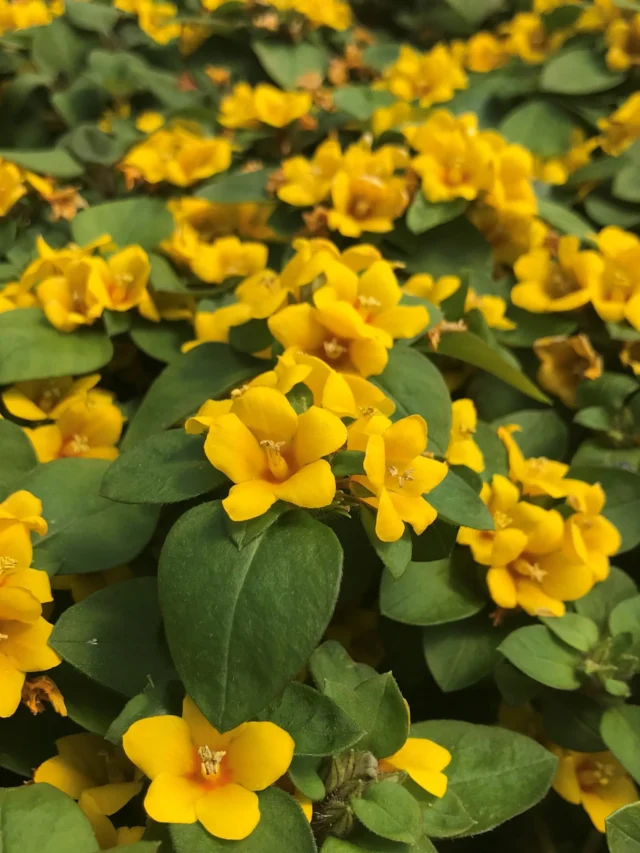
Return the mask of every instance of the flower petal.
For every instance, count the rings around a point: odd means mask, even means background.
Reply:
[[[234,485],[231,489],[227,498],[223,500],[222,504],[230,519],[234,521],[243,521],[258,517],[268,510],[276,501],[275,487],[269,482],[262,480],[254,480]]]
[[[419,415],[412,415],[395,422],[383,435],[387,462],[403,468],[410,463],[425,450],[427,443],[427,425],[424,419]]]
[[[490,594],[494,602],[500,607],[508,609],[516,608],[517,603],[516,586],[513,577],[506,567],[492,566],[487,573],[486,579]]]
[[[147,813],[153,820],[164,823],[192,824],[197,820],[197,804],[206,790],[198,778],[190,778],[180,775],[174,775],[168,772],[163,772],[156,776],[151,783],[144,801],[144,806]]]
[[[335,415],[316,406],[312,406],[305,412],[298,416],[298,426],[293,441],[293,451],[296,463],[300,467],[316,461],[339,449],[347,441],[347,429],[340,419]]]
[[[252,386],[234,402],[233,411],[244,425],[251,431],[258,441],[269,440],[277,442],[287,442],[293,437],[298,425],[298,417],[295,411],[283,393],[273,388],[261,386]]]
[[[93,779],[79,768],[68,761],[62,755],[56,755],[43,763],[35,770],[33,780],[37,783],[47,783],[62,791],[77,801],[83,790],[90,788],[94,783]]]
[[[227,756],[226,763],[230,770],[234,781],[252,791],[261,791],[277,781],[288,769],[293,757],[294,741],[288,732],[271,722],[248,722],[233,730],[227,746]]]
[[[214,789],[208,792],[196,802],[196,809],[197,819],[201,822],[207,831],[216,837],[229,840],[241,840],[250,835],[256,827],[260,819],[259,801],[257,795],[237,784],[228,784]]]
[[[186,721],[174,715],[163,715],[146,718],[135,722],[123,736],[123,747],[128,758],[152,780],[161,775],[181,776],[198,769],[197,754],[192,741],[189,727]]]
[[[206,456],[214,467],[221,471],[235,483],[261,479],[268,470],[265,455],[256,438],[250,430],[238,417],[234,412],[220,417],[212,423],[204,447]]]
[[[189,727],[192,743],[196,746],[208,745],[213,750],[221,749],[222,747],[217,745],[223,742],[224,736],[219,733],[217,729],[208,721],[193,701],[188,695],[184,697],[182,709],[182,717]]]
[[[0,654],[0,683],[3,687],[0,691],[0,718],[7,718],[12,716],[20,705],[22,689],[25,681],[25,677],[24,673],[18,670],[12,662],[4,654]]]
[[[401,538],[404,532],[404,523],[394,504],[388,491],[383,487],[379,493],[375,533],[382,542],[391,542],[396,541]]]
[[[287,480],[273,486],[274,493],[277,498],[305,508],[321,508],[329,505],[335,496],[336,486],[335,477],[327,460],[318,460],[302,468]]]

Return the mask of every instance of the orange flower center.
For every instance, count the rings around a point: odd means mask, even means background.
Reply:
[[[212,751],[208,745],[204,745],[198,748],[198,755],[200,759],[200,769],[203,776],[207,777],[220,775],[222,761],[227,754],[225,750]]]
[[[599,787],[605,787],[611,783],[619,773],[618,769],[614,764],[599,761],[587,761],[578,768],[578,779],[580,786],[583,790],[592,790]]]
[[[281,441],[277,442],[269,439],[260,440],[260,445],[265,452],[266,458],[270,473],[276,481],[280,481],[284,480],[289,476],[290,470],[289,465],[282,454],[282,450],[287,442]]]
[[[336,360],[338,359],[347,352],[347,348],[338,342],[336,338],[330,340],[323,343],[324,352],[327,357],[332,360]]]
[[[87,437],[79,434],[74,434],[71,439],[65,442],[61,450],[60,455],[66,457],[82,455],[90,450],[90,445]]]
[[[555,263],[553,269],[545,285],[545,289],[548,295],[553,298],[560,298],[581,289],[580,285],[574,276],[567,271],[563,269]]]

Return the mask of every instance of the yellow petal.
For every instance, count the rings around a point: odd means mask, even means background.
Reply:
[[[25,677],[24,673],[18,670],[13,662],[8,659],[5,655],[0,653],[0,718],[7,718],[12,716],[20,706],[22,690],[25,681]]]
[[[491,555],[491,564],[495,566],[504,566],[517,558],[524,550],[527,544],[527,537],[524,532],[516,528],[511,527],[502,530],[498,530],[495,535]]]
[[[0,520],[0,555],[15,560],[16,568],[25,568],[31,565],[33,554],[33,549],[30,534],[23,524],[19,522]]]
[[[573,804],[579,804],[581,800],[581,796],[580,787],[577,774],[577,761],[585,756],[583,754],[572,752],[552,743],[548,748],[559,758],[555,777],[553,781],[553,789],[564,799]]]
[[[59,754],[42,763],[34,772],[34,783],[47,783],[62,791],[74,799],[78,799],[83,790],[90,788],[93,784],[93,780],[80,768],[67,761]]]
[[[260,819],[259,802],[256,794],[236,784],[227,784],[214,789],[208,792],[196,802],[196,809],[197,819],[201,822],[207,831],[218,838],[233,840],[241,840],[250,835],[256,827]]]
[[[0,589],[0,620],[17,620],[18,622],[33,623],[40,618],[42,610],[41,605],[37,598],[28,590],[11,586],[3,585]]]
[[[288,442],[294,434],[298,425],[298,417],[295,411],[283,393],[273,388],[256,386],[250,388],[234,402],[233,411],[244,425],[249,428],[258,441],[268,440],[278,442]]]
[[[566,609],[564,603],[554,596],[549,595],[542,589],[538,583],[527,579],[518,579],[516,582],[517,600],[519,605],[531,616],[553,616],[560,617],[564,615]]]
[[[190,778],[180,775],[174,775],[168,772],[162,772],[153,779],[144,801],[144,806],[147,813],[153,820],[164,823],[190,824],[197,820],[197,803],[203,796],[206,790],[201,782],[198,769],[198,775]]]
[[[59,657],[47,643],[54,627],[42,617],[31,623],[12,623],[10,636],[2,642],[4,654],[13,659],[16,665],[24,672],[30,672],[50,669],[58,665],[62,661]]]
[[[394,464],[403,469],[426,449],[427,439],[427,425],[424,419],[418,415],[412,415],[395,422],[383,435],[386,454],[387,464]]]
[[[369,436],[366,445],[366,449],[364,463],[364,469],[367,476],[377,491],[383,488],[385,480],[387,463],[386,464],[385,444],[383,436],[375,434]]]
[[[44,463],[52,461],[58,457],[62,449],[63,439],[60,429],[57,424],[51,424],[32,429],[28,428],[23,428],[34,448],[39,462]]]
[[[394,339],[415,337],[426,329],[430,320],[430,314],[424,306],[414,306],[400,305],[377,315],[374,321],[374,325],[388,333]]]
[[[111,848],[116,844],[118,839],[116,830],[110,819],[103,813],[100,810],[90,795],[86,793],[82,793],[79,798],[78,805],[90,822],[100,849],[107,849]]]
[[[88,788],[84,793],[90,797],[100,812],[105,815],[111,815],[116,813],[122,808],[134,797],[139,793],[142,787],[142,781],[134,781],[130,782],[110,783],[103,785]]]
[[[389,495],[396,511],[402,519],[413,527],[415,534],[420,535],[431,524],[436,520],[437,512],[434,507],[423,498],[419,496],[406,495],[402,493],[390,491]]]
[[[296,464],[300,467],[315,461],[338,450],[347,441],[347,429],[340,419],[333,414],[316,406],[312,406],[305,412],[298,417],[298,427],[293,440],[293,450]]]
[[[286,731],[271,722],[247,722],[231,732],[227,747],[227,764],[235,782],[252,791],[262,791],[286,773],[293,757],[294,741]]]
[[[500,567],[491,567],[487,573],[486,579],[490,594],[494,602],[500,607],[508,609],[516,608],[517,602],[517,598],[515,582],[511,574],[505,566]]]
[[[232,486],[227,498],[223,500],[222,504],[230,519],[234,521],[242,521],[257,517],[263,514],[276,502],[275,486],[265,480],[252,480]]]
[[[360,374],[364,377],[381,374],[386,367],[388,360],[388,353],[386,348],[379,341],[372,339],[362,339],[352,341],[349,346],[349,356],[352,362]]]
[[[607,786],[598,786],[592,791],[582,790],[582,804],[592,821],[596,829],[600,832],[605,833],[605,819],[616,810],[638,800],[638,792],[631,778],[625,776],[613,779]]]
[[[6,519],[13,518],[20,520],[28,529],[36,532],[41,535],[47,534],[47,524],[42,515],[42,501],[26,490],[19,490],[10,495],[5,501],[0,504],[0,518]]]
[[[175,776],[186,775],[199,769],[196,760],[196,754],[187,722],[179,717],[172,715],[164,715],[146,718],[135,722],[123,736],[123,748],[128,758],[152,780],[161,774]]]
[[[402,519],[395,507],[387,490],[383,487],[379,494],[378,503],[378,508],[376,520],[376,534],[381,541],[386,542],[391,542],[396,541],[401,538],[404,532],[404,524]]]
[[[268,319],[268,326],[273,335],[285,348],[294,347],[305,352],[311,352],[316,350],[321,346],[326,335],[326,331],[318,320],[316,309],[308,303],[302,303],[288,306]]]
[[[437,797],[442,797],[447,789],[447,777],[441,771],[449,765],[452,756],[445,748],[427,739],[413,738],[408,738],[403,747],[396,753],[385,760],[393,766],[408,773],[412,780],[421,787]]]
[[[204,447],[206,456],[214,467],[221,471],[235,483],[241,483],[262,478],[268,470],[265,455],[256,438],[250,430],[238,417],[234,412],[220,417],[212,423]]]
[[[20,569],[6,574],[4,578],[0,577],[0,588],[10,586],[25,589],[31,593],[40,603],[44,603],[52,601],[52,597],[50,581],[46,572],[33,569]]]
[[[327,460],[318,460],[302,468],[286,480],[272,487],[277,498],[305,508],[321,508],[330,505],[335,496],[336,486],[335,477]]]
[[[222,742],[222,737],[218,731],[205,717],[190,697],[185,696],[182,708],[182,717],[188,725],[191,735],[192,742],[196,746],[208,745],[213,751],[221,748],[218,744]]]
[[[571,601],[576,600],[589,592],[593,585],[593,579],[591,571],[587,565],[571,561],[569,557],[561,551],[557,551],[539,558],[539,566],[545,573],[541,583],[542,588],[547,595],[563,601]]]

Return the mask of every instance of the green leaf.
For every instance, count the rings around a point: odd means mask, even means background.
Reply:
[[[366,85],[350,85],[334,89],[332,94],[333,102],[336,107],[359,121],[367,122],[378,108],[386,107],[395,102],[394,96],[389,92],[383,90],[377,91]]]
[[[79,29],[99,33],[108,37],[121,16],[121,12],[116,8],[96,3],[89,3],[78,0],[70,0],[65,5],[65,15],[73,25]]]
[[[38,27],[35,32],[32,44],[32,59],[42,72],[55,76],[61,73],[70,78],[80,70],[87,50],[84,40],[61,18],[56,18],[45,27]]]
[[[135,244],[147,250],[152,249],[171,234],[174,226],[173,217],[162,200],[142,197],[137,197],[93,206],[77,214],[72,221],[71,229],[74,240],[82,246],[105,234],[109,234],[114,242],[120,247]]]
[[[600,735],[600,723],[604,709],[600,702],[582,694],[566,693],[559,693],[552,691],[545,691],[540,700],[541,705],[543,729],[550,740],[566,748],[582,752],[604,751],[605,746]]]
[[[123,453],[107,470],[101,486],[101,495],[115,501],[136,504],[155,504],[172,503],[192,498],[211,491],[227,482],[226,477],[211,465],[204,453],[204,440],[202,436],[190,435],[180,428],[153,435]]]
[[[189,693],[208,719],[219,729],[226,732],[263,709],[303,667],[319,641],[333,613],[341,577],[342,552],[334,532],[302,511],[288,512],[240,551],[227,535],[225,513],[219,501],[201,505],[185,513],[170,531],[160,556],[159,573],[160,596],[168,640],[177,669]],[[291,631],[290,614],[296,612],[296,630]],[[215,633],[202,629],[215,624]]]
[[[13,788],[0,788],[0,839],[3,853],[68,853],[72,850],[76,853],[96,853],[97,843],[93,829],[88,819],[73,800],[61,791],[45,782],[31,785]]]
[[[142,691],[150,680],[161,679],[172,667],[162,636],[162,623],[157,596],[156,578],[133,578],[104,588],[69,608],[58,618],[49,643],[63,658],[83,673],[103,685],[131,697]]]
[[[602,513],[618,530],[622,538],[622,543],[618,553],[623,553],[632,549],[640,542],[640,526],[637,522],[640,511],[640,475],[624,469],[580,466],[572,466],[567,476],[591,483],[600,483],[606,495],[606,502]]]
[[[455,219],[463,213],[469,203],[464,199],[458,199],[448,202],[433,203],[426,200],[423,194],[419,191],[415,196],[413,201],[407,212],[407,226],[413,234],[421,234],[442,224]]]
[[[329,837],[322,846],[321,853],[438,853],[428,837],[424,835],[420,838],[417,844],[407,844],[400,842],[394,842],[371,833],[363,828],[350,835],[348,841],[334,837]]]
[[[538,99],[532,99],[514,108],[499,125],[500,132],[510,142],[522,145],[536,155],[545,159],[563,155],[570,149],[574,123],[572,116],[554,102]]]
[[[398,58],[401,46],[398,42],[381,42],[365,47],[362,53],[363,60],[367,66],[372,68],[377,71],[382,71],[388,66],[396,62]]]
[[[161,362],[168,363],[180,358],[182,345],[187,341],[193,338],[193,327],[185,321],[163,321],[159,323],[155,323],[135,315],[132,319],[132,327],[130,331],[130,336],[135,345],[146,354]]]
[[[360,510],[360,516],[364,529],[371,544],[384,565],[395,578],[400,578],[410,563],[412,553],[412,542],[410,529],[406,525],[402,536],[394,542],[384,542],[379,539],[375,531],[376,519],[376,513],[363,506]]]
[[[68,143],[71,150],[82,163],[95,163],[107,166],[111,166],[122,158],[130,144],[128,140],[108,134],[92,124],[83,124],[73,129],[68,136]]]
[[[364,469],[363,465],[364,459],[364,451],[346,450],[336,452],[331,459],[331,467],[335,477],[338,479],[355,474],[364,474]]]
[[[543,90],[556,93],[570,95],[580,95],[606,91],[616,86],[626,78],[624,74],[612,71],[607,67],[605,61],[591,46],[581,46],[568,49],[557,55],[550,58],[544,65],[540,78],[540,86]]]
[[[635,583],[631,577],[619,568],[612,566],[608,577],[603,581],[596,584],[588,594],[576,601],[574,605],[578,613],[594,621],[602,632],[607,627],[609,615],[620,602],[636,596],[638,591]]]
[[[227,173],[202,186],[193,194],[197,197],[204,198],[209,201],[228,204],[247,203],[265,203],[272,200],[267,193],[267,186],[274,169],[262,169],[252,172]]]
[[[538,198],[538,210],[539,216],[556,230],[563,234],[568,234],[577,236],[582,240],[586,240],[593,231],[592,225],[585,219],[565,205],[543,198]]]
[[[638,165],[634,163],[620,170],[614,177],[612,188],[612,192],[615,197],[629,202],[636,203],[640,202],[640,178],[638,172]]]
[[[421,812],[419,804],[403,786],[392,780],[383,780],[367,787],[362,796],[351,798],[350,803],[359,821],[371,832],[393,841],[409,843],[413,843],[418,839],[421,829]]]
[[[640,595],[636,595],[628,598],[616,605],[609,616],[609,627],[612,635],[616,635],[622,633],[627,632],[640,637]]]
[[[624,229],[635,228],[640,222],[640,208],[635,204],[631,204],[613,199],[606,190],[591,192],[585,199],[584,206],[589,217],[602,226],[615,225]]]
[[[245,840],[228,842],[212,836],[198,821],[192,824],[170,824],[169,832],[175,853],[257,853],[316,853],[316,847],[311,829],[300,807],[290,795],[275,787],[271,787],[259,794],[260,821],[252,833]]]
[[[593,160],[584,166],[574,172],[568,177],[565,187],[569,189],[576,189],[584,182],[610,180],[628,161],[624,155],[619,156],[602,156]]]
[[[147,684],[144,690],[129,700],[117,717],[113,719],[105,735],[106,739],[115,744],[121,744],[123,736],[133,723],[144,718],[171,714],[181,716],[184,690],[178,681],[164,678],[157,684]]]
[[[550,403],[549,399],[527,376],[505,359],[499,351],[491,347],[483,340],[473,333],[467,331],[443,333],[438,346],[438,354],[458,359],[488,372],[502,380],[528,396],[541,402]]]
[[[326,792],[324,783],[318,773],[318,769],[322,760],[316,757],[294,756],[288,772],[290,778],[295,787],[303,794],[314,802],[324,799]]]
[[[252,319],[247,322],[237,326],[232,327],[229,331],[229,343],[236,350],[242,353],[253,354],[269,348],[273,344],[274,339],[271,333],[266,319]]]
[[[539,617],[541,622],[557,637],[572,648],[585,653],[589,651],[599,641],[599,632],[596,623],[584,616],[575,613],[567,612],[561,617]]]
[[[453,9],[466,21],[475,27],[477,27],[487,18],[496,12],[501,11],[503,5],[503,0],[476,0],[471,4],[466,0],[447,0],[448,5]]]
[[[366,733],[357,743],[358,749],[372,752],[378,758],[390,756],[400,749],[405,742],[408,734],[409,720],[405,704],[397,684],[391,673],[377,674],[363,681],[353,688],[339,682],[325,681],[324,692],[340,706],[357,724]]]
[[[508,331],[499,331],[496,336],[500,343],[509,347],[518,348],[530,348],[537,339],[543,337],[551,335],[569,335],[574,332],[578,325],[574,318],[560,315],[540,314],[534,314],[510,305],[508,315],[518,325],[515,329]]]
[[[452,838],[466,833],[474,826],[475,821],[469,814],[458,796],[453,791],[449,791],[447,796],[442,798],[433,798],[432,802],[423,805],[422,811],[423,829],[427,836],[435,838]]]
[[[605,819],[606,835],[608,846],[611,853],[640,853],[640,803],[632,803],[615,811]]]
[[[178,357],[163,371],[151,386],[130,424],[121,447],[128,448],[146,436],[162,431],[188,416],[209,398],[218,398],[264,370],[266,363],[237,353],[227,344],[205,343]]]
[[[76,161],[63,149],[53,149],[27,151],[11,150],[0,150],[0,157],[23,168],[36,173],[64,179],[69,179],[78,177],[84,173],[83,166]]]
[[[150,281],[153,292],[172,293],[186,293],[188,290],[182,279],[168,260],[161,255],[153,252],[148,254],[151,266]]]
[[[552,33],[564,29],[572,27],[583,12],[583,8],[579,5],[570,5],[569,4],[559,6],[548,13],[543,15],[543,22],[546,33]]]
[[[78,329],[71,334],[60,332],[50,325],[41,309],[37,308],[11,310],[0,314],[0,385],[29,380],[90,373],[99,369],[109,362],[113,355],[113,347],[108,337],[99,329]]]
[[[628,398],[637,392],[640,387],[636,379],[628,375],[609,372],[605,372],[596,379],[582,381],[579,385],[576,392],[578,407],[582,409],[590,406],[603,406],[609,410],[614,410],[622,408]]]
[[[400,418],[413,414],[419,414],[428,422],[428,449],[442,455],[448,446],[451,427],[451,403],[448,389],[440,372],[429,359],[411,347],[397,345],[389,353],[389,360],[384,372],[375,378],[375,382],[396,404],[395,418]]]
[[[566,645],[555,639],[551,632],[543,625],[535,625],[521,628],[511,633],[500,645],[499,650],[513,665],[532,678],[541,683],[560,690],[574,690],[579,688],[581,683],[577,670],[581,660],[580,656]]]
[[[564,458],[567,452],[569,436],[569,430],[566,423],[555,410],[545,409],[541,410],[522,410],[511,413],[494,421],[492,425],[496,427],[509,424],[517,424],[521,429],[512,435],[525,457],[544,457],[560,460]]]
[[[640,782],[640,706],[625,704],[608,708],[603,715],[600,728],[602,737],[607,747],[637,782]]]
[[[285,89],[289,90],[298,88],[302,77],[310,72],[318,72],[323,79],[329,63],[329,56],[327,50],[323,46],[302,42],[296,44],[276,42],[275,40],[255,40],[252,44],[253,49],[263,67],[276,83]]]
[[[464,479],[452,470],[449,470],[444,480],[430,492],[426,496],[426,500],[438,511],[438,515],[450,522],[481,530],[494,530],[495,526],[492,515],[477,493]]]
[[[2,454],[0,458],[0,502],[6,499],[16,488],[21,478],[37,467],[38,461],[32,444],[22,428],[8,420],[2,419],[0,423],[0,447],[2,447]]]
[[[384,571],[380,591],[380,611],[383,616],[405,624],[423,626],[438,625],[463,619],[478,613],[486,605],[486,597],[479,593],[472,581],[469,564],[461,558],[462,552],[456,552],[453,557],[431,562],[410,562],[401,578],[395,580],[390,572]]]
[[[64,661],[55,668],[55,684],[63,695],[69,718],[86,730],[99,735],[104,736],[112,722],[123,709],[125,702],[124,696],[118,692],[101,685]]]
[[[312,676],[318,688],[324,692],[324,686],[327,681],[339,683],[351,688],[355,688],[364,681],[376,675],[376,671],[368,665],[355,662],[337,641],[329,640],[320,645],[313,653],[309,661],[309,665]]]
[[[125,563],[134,558],[146,545],[154,532],[159,510],[151,506],[137,506],[115,503],[99,495],[100,485],[110,462],[95,459],[70,458],[56,460],[37,467],[20,482],[20,487],[36,495],[43,503],[43,514],[48,522],[48,532],[36,542],[34,554],[35,565],[39,553],[43,552],[58,562],[60,573],[81,573],[102,571]]]
[[[452,755],[452,761],[445,771],[449,781],[443,804],[451,792],[458,797],[469,815],[475,822],[463,835],[473,835],[487,831],[529,809],[542,799],[549,789],[557,766],[557,758],[529,737],[495,726],[482,726],[460,721],[428,721],[412,725],[411,735],[430,739],[448,749]]]
[[[502,441],[498,438],[497,433],[494,427],[479,420],[475,432],[474,439],[484,456],[485,468],[479,475],[484,482],[490,482],[492,478],[495,474],[501,474],[508,477],[508,463],[506,449]]]
[[[450,692],[471,686],[491,674],[498,659],[497,648],[504,636],[504,632],[492,626],[487,614],[481,613],[470,619],[425,628],[423,632],[423,649],[428,666],[436,682],[443,692]]]
[[[227,517],[225,518],[228,536],[240,551],[243,548],[266,530],[270,526],[278,520],[282,513],[291,508],[292,506],[279,501],[273,505],[263,514],[255,518],[240,522],[235,522]]]
[[[295,755],[314,757],[334,755],[343,751],[357,742],[364,734],[363,729],[355,722],[333,701],[328,697],[310,687],[295,682],[288,685],[280,698],[260,714],[260,719],[269,720],[289,732],[295,743]]]

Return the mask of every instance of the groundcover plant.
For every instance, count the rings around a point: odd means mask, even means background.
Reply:
[[[640,5],[634,0],[205,0],[90,0],[0,0],[0,790],[1,853],[361,853],[528,853],[639,853],[640,707],[636,703],[640,663],[640,236]]]

